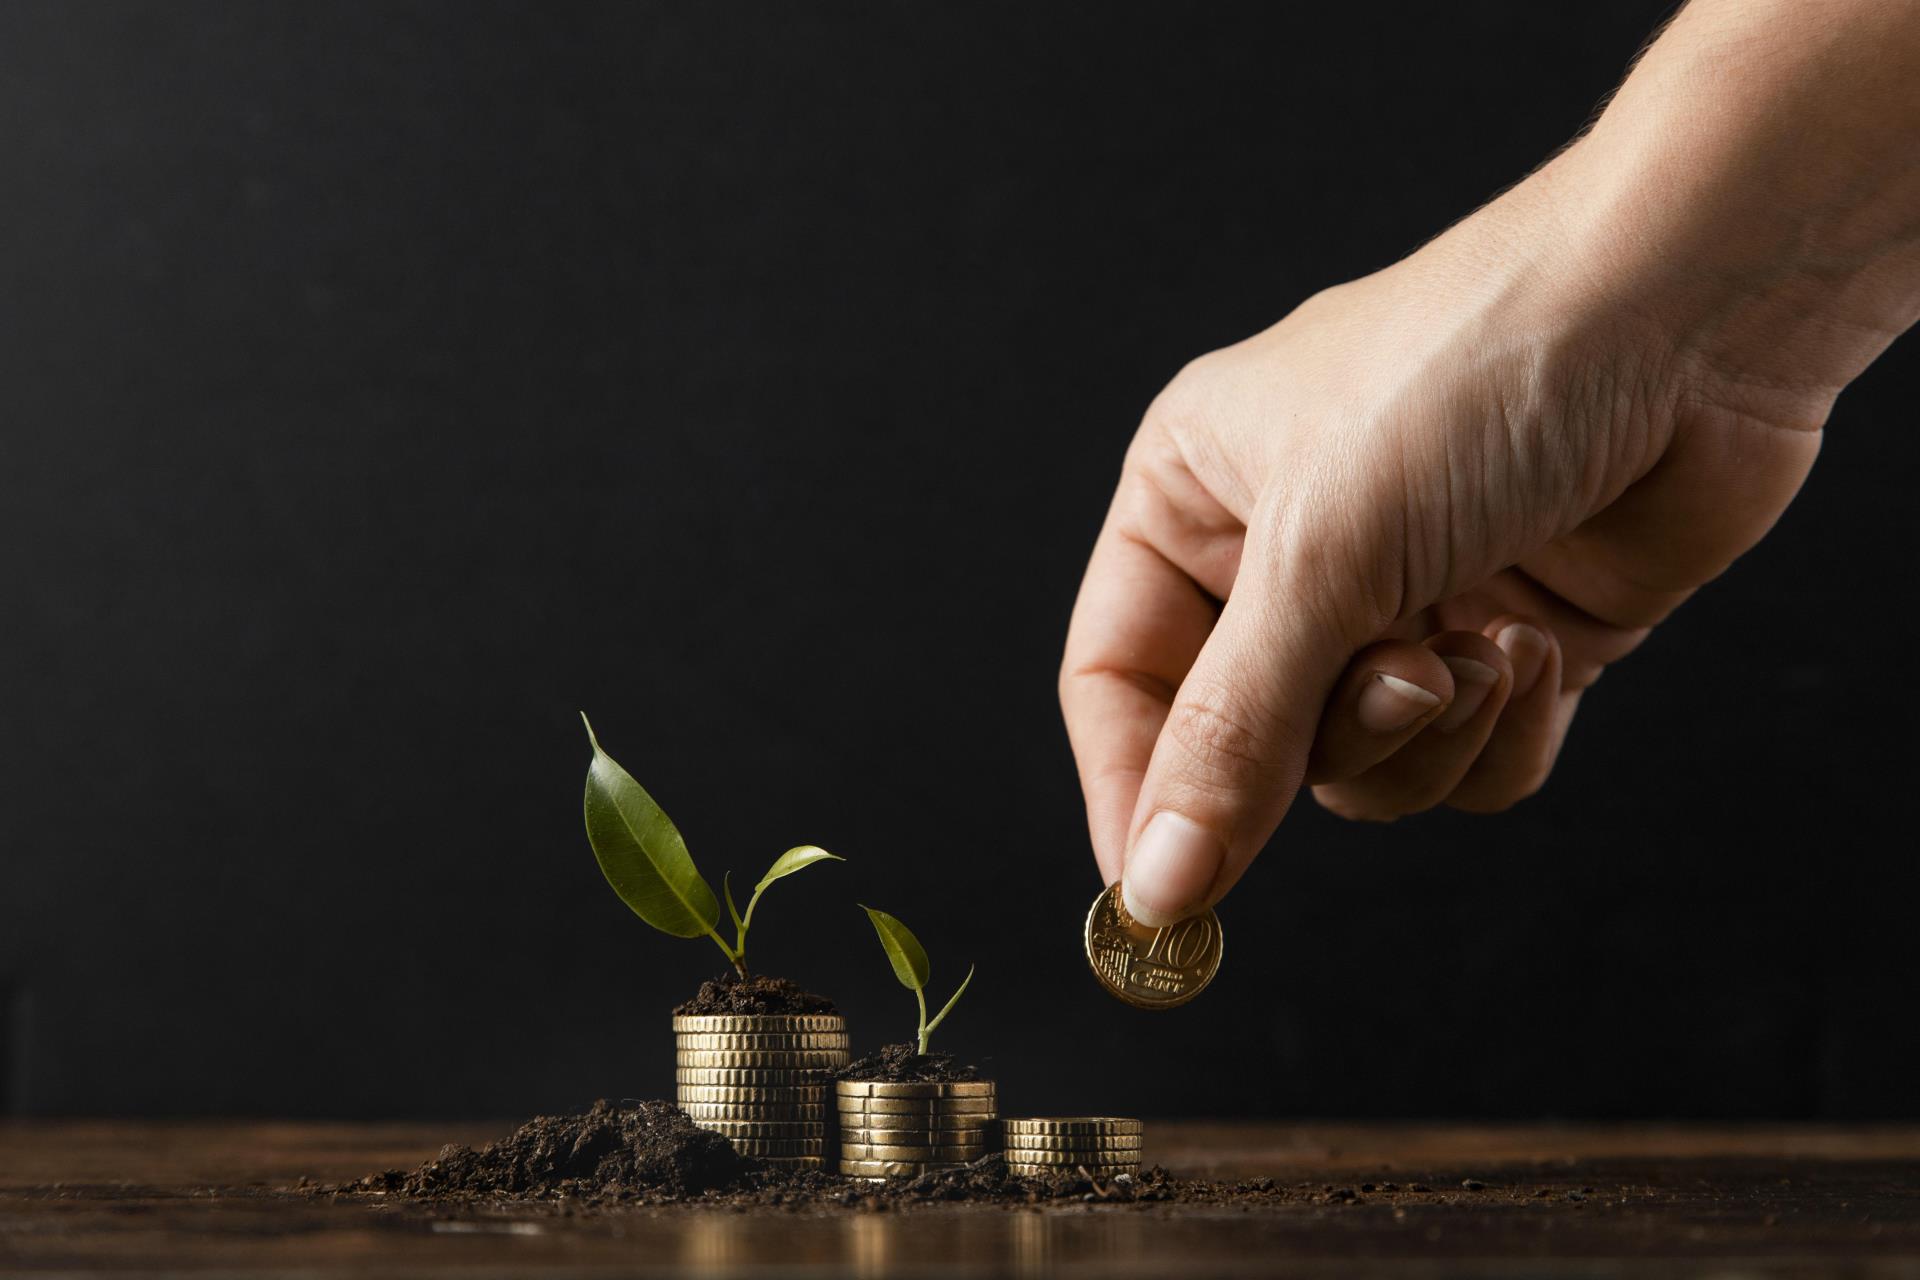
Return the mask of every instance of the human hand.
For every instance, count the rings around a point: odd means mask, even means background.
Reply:
[[[1545,781],[1585,688],[1767,531],[1809,472],[1834,395],[1913,318],[1915,290],[1886,287],[1890,253],[1913,279],[1911,247],[1860,233],[1857,218],[1812,255],[1829,274],[1780,247],[1808,230],[1801,211],[1779,229],[1726,217],[1755,198],[1781,199],[1779,138],[1722,119],[1680,136],[1661,123],[1660,78],[1726,33],[1684,27],[1724,16],[1698,4],[1677,25],[1697,46],[1647,60],[1595,134],[1406,261],[1312,298],[1267,332],[1193,362],[1152,404],[1134,440],[1076,605],[1061,676],[1061,699],[1082,779],[1095,855],[1108,883],[1121,877],[1130,911],[1162,925],[1219,900],[1271,835],[1304,781],[1327,808],[1353,818],[1391,818],[1444,803],[1478,812],[1512,805]]]

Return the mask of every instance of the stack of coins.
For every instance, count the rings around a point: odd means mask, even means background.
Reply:
[[[740,1153],[791,1168],[825,1168],[828,1099],[831,1074],[848,1063],[850,1041],[840,1015],[675,1015],[677,1100],[696,1124],[727,1136]]]
[[[1144,1125],[1138,1120],[1108,1117],[1052,1117],[1009,1119],[1003,1122],[1006,1161],[1010,1172],[1031,1177],[1080,1170],[1096,1178],[1135,1173],[1140,1167]]]
[[[836,1086],[841,1142],[840,1170],[846,1176],[873,1179],[917,1176],[925,1172],[962,1166],[998,1150],[996,1092],[992,1081],[921,1082],[840,1081]]]

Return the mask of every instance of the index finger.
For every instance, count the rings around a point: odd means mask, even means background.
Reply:
[[[1096,543],[1073,611],[1059,683],[1060,699],[1088,811],[1089,832],[1097,862],[1106,883],[1117,882],[1122,873],[1128,830],[1147,766],[1178,689],[1215,624],[1220,609],[1215,599],[1155,547],[1122,530],[1111,513]]]

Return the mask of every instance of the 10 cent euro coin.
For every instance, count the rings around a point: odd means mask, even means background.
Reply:
[[[1084,942],[1087,959],[1099,981],[1111,994],[1136,1007],[1151,1009],[1171,1008],[1191,1000],[1205,988],[1219,970],[1223,947],[1223,935],[1217,916],[1212,910],[1159,929],[1135,921],[1125,908],[1117,881],[1096,898],[1085,921]]]

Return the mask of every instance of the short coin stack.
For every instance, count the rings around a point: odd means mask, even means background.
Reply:
[[[861,1178],[914,1177],[929,1171],[962,1166],[998,1150],[997,1100],[993,1081],[908,1082],[842,1081],[836,1085],[841,1141],[841,1174]]]
[[[1009,1171],[1026,1177],[1073,1172],[1077,1168],[1097,1178],[1137,1172],[1140,1167],[1144,1125],[1137,1119],[1105,1117],[1048,1117],[1009,1119],[1003,1122],[1005,1157]]]
[[[824,1168],[830,1074],[849,1062],[849,1038],[841,1015],[675,1015],[677,1101],[698,1125],[727,1136],[740,1153],[790,1168]]]

